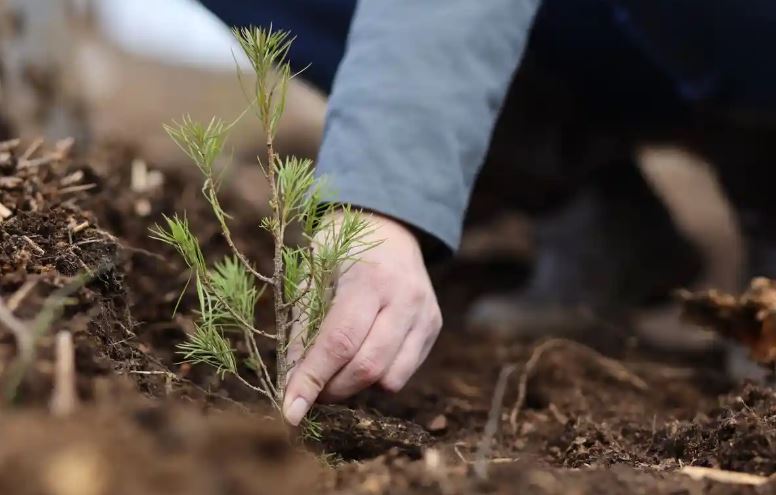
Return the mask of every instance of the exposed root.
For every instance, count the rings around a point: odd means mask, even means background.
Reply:
[[[515,434],[518,430],[517,421],[520,413],[524,407],[527,395],[528,383],[543,355],[552,350],[563,347],[571,348],[590,357],[591,361],[595,363],[611,377],[640,391],[646,391],[649,387],[643,380],[634,374],[618,361],[602,355],[588,346],[562,338],[554,338],[545,341],[535,347],[524,368],[519,380],[518,389],[518,396],[510,414],[509,421],[512,429]]]

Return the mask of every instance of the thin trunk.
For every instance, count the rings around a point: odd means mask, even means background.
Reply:
[[[267,141],[268,172],[271,190],[273,191],[273,211],[277,222],[275,235],[274,252],[273,292],[277,342],[276,350],[278,403],[282,405],[287,371],[286,352],[287,340],[287,311],[284,304],[283,293],[283,280],[284,282],[282,251],[285,229],[280,209],[281,194],[276,183],[275,168],[276,159],[271,134]]]

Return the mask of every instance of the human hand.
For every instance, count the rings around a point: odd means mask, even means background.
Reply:
[[[298,425],[316,399],[335,401],[345,399],[376,383],[389,391],[396,392],[401,390],[429,354],[442,326],[442,316],[423,259],[418,241],[410,230],[398,222],[376,214],[369,217],[374,229],[366,241],[381,241],[376,246],[359,255],[359,260],[342,273],[337,282],[331,309],[322,324],[316,340],[304,356],[300,339],[293,339],[288,352],[288,361],[292,368],[285,393],[283,412],[286,419],[291,425]]]

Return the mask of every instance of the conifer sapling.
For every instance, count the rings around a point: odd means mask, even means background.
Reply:
[[[305,349],[312,344],[331,303],[336,272],[346,264],[356,263],[359,254],[373,246],[367,239],[371,225],[359,211],[322,202],[325,193],[325,181],[315,176],[312,160],[278,156],[274,147],[274,139],[285,108],[288,83],[294,76],[287,58],[293,38],[287,32],[258,28],[244,28],[233,31],[256,76],[251,88],[250,105],[266,134],[266,155],[258,160],[261,171],[270,185],[270,215],[260,220],[259,226],[274,239],[273,271],[264,274],[236,247],[228,223],[230,217],[222,207],[218,195],[223,176],[214,163],[222,152],[228,132],[233,124],[214,118],[204,125],[187,116],[164,127],[167,133],[198,167],[203,177],[202,193],[209,204],[232,254],[210,266],[185,216],[165,217],[165,225],[152,228],[153,237],[175,247],[189,268],[199,303],[194,333],[179,347],[186,362],[209,364],[222,376],[233,375],[245,385],[265,397],[279,410],[282,404],[286,376],[291,365],[285,357],[293,327],[295,338],[302,339]],[[255,309],[264,289],[271,290],[275,320],[274,330],[255,327]],[[259,351],[259,339],[274,340],[276,353],[275,375]],[[307,242],[301,246],[286,245],[286,233],[294,223],[299,226]],[[244,341],[248,357],[240,363],[234,349],[237,339]],[[332,214],[335,207],[341,211],[336,222]],[[254,376],[243,372],[247,368]]]

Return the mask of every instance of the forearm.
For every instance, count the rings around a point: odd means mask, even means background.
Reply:
[[[515,68],[520,60],[539,0],[489,0],[485,3],[466,0],[395,0],[391,2],[363,0],[357,9],[346,54],[336,79],[330,102],[325,135],[319,158],[319,173],[331,177],[338,200],[371,209],[399,219],[434,236],[453,249],[459,244],[462,221],[474,182],[485,155],[492,130]]]

